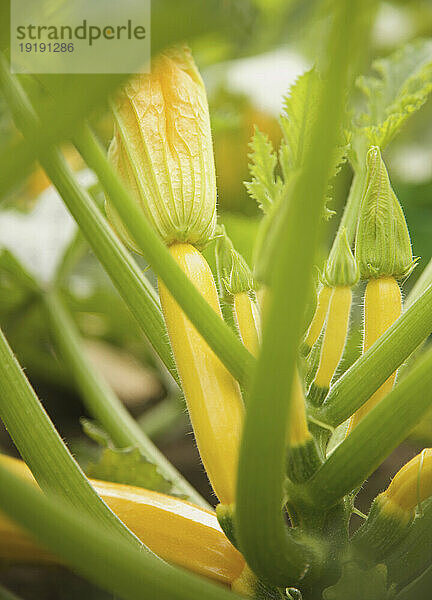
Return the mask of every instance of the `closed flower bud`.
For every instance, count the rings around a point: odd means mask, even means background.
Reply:
[[[132,78],[118,95],[113,106],[115,127],[114,136],[109,149],[109,159],[166,245],[176,242],[186,242],[202,249],[213,236],[216,220],[216,187],[214,162],[208,105],[204,85],[188,48],[183,46],[176,46],[159,55],[153,60],[150,74],[140,74]],[[138,250],[108,199],[107,204],[107,213],[114,227],[129,247]]]
[[[347,238],[346,229],[343,227],[337,235],[336,240],[325,266],[323,274],[324,284],[329,287],[345,286],[352,287],[357,283],[360,277],[359,269],[356,260],[353,255]]]
[[[410,512],[420,503],[432,495],[432,448],[427,448],[402,467],[395,476],[387,489],[381,496],[385,498],[390,504],[406,512]]]
[[[378,147],[374,146],[367,153],[367,176],[366,185],[361,205],[357,230],[355,253],[360,269],[361,276],[366,279],[387,276],[398,278],[406,277],[412,270],[415,264],[413,259],[410,238],[403,211],[391,186],[386,168]]]
[[[374,500],[367,520],[364,524],[356,533],[353,539],[355,545],[365,553],[379,560],[385,556],[404,538],[415,515],[415,508],[432,495],[432,447],[424,450],[401,468],[395,476],[387,489]]]

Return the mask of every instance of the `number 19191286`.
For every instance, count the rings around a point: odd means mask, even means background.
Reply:
[[[74,42],[65,43],[67,42],[47,42],[49,43],[41,42],[28,42],[26,43],[20,43],[19,46],[21,52],[41,52],[39,53],[48,52],[48,53],[55,52],[74,52]]]

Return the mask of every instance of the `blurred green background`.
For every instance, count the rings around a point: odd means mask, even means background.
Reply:
[[[183,402],[102,269],[80,236],[42,171],[36,166],[0,207],[0,323],[34,387],[64,439],[84,466],[97,459],[101,451],[98,445],[83,433],[79,418],[87,416],[70,377],[52,350],[43,313],[34,297],[11,272],[4,247],[16,255],[27,269],[48,285],[50,275],[68,244],[73,240],[77,259],[63,286],[68,305],[84,338],[89,356],[145,430],[202,494],[214,502],[197,454]],[[326,1],[250,0],[214,3],[154,1],[153,43],[159,48],[182,37],[189,41],[207,86],[211,114],[217,175],[219,216],[238,250],[250,261],[260,216],[254,201],[248,196],[243,182],[248,179],[248,146],[255,124],[277,145],[281,136],[278,121],[283,96],[297,76],[320,59],[321,36],[326,27]],[[406,214],[416,256],[422,257],[417,268],[403,287],[406,295],[432,255],[432,101],[428,102],[409,122],[384,154],[393,185]],[[378,2],[368,60],[388,54],[407,41],[432,35],[432,3],[428,0]],[[106,594],[98,591],[65,571],[0,564],[0,581],[29,599],[107,598]],[[412,438],[390,457],[369,482],[360,499],[359,508],[367,512],[371,497],[385,486],[396,469],[423,445],[432,443],[432,419],[428,419],[413,433]],[[323,255],[331,243],[350,184],[351,170],[346,165],[338,177],[331,206],[337,213],[328,223]],[[344,360],[345,367],[353,361],[360,351],[361,286],[357,290],[350,338]],[[70,146],[63,145],[68,161],[101,204],[104,198],[95,181]],[[112,134],[112,123],[102,103],[91,115],[92,122],[106,146]],[[0,138],[6,143],[19,139],[0,92]],[[0,427],[0,451],[15,453],[6,431]],[[205,250],[210,264],[214,265],[212,244]],[[7,45],[5,30],[2,47]],[[56,83],[62,85],[61,75]]]

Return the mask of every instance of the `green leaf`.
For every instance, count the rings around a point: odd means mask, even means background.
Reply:
[[[356,83],[366,98],[366,110],[356,117],[356,126],[355,130],[357,159],[362,159],[359,144],[385,146],[390,142],[411,114],[420,108],[425,102],[432,89],[432,40],[418,40],[406,45],[386,58],[375,61],[372,66],[375,74],[368,77],[360,77]]]
[[[279,151],[279,160],[286,185],[294,173],[302,166],[306,150],[310,147],[312,128],[317,117],[318,103],[323,84],[315,67],[301,75],[291,87],[289,92],[285,98],[283,107],[284,111],[280,119],[280,123],[284,138]],[[332,164],[329,179],[333,179],[337,174],[345,161],[349,142],[349,135],[341,131],[340,138],[332,153]]]
[[[336,585],[327,588],[323,593],[324,600],[362,600],[389,600],[394,597],[394,593],[387,589],[387,570],[384,564],[380,564],[368,570],[364,570],[352,563],[344,565],[341,578]]]
[[[314,67],[301,75],[290,88],[284,99],[283,112],[280,118],[280,125],[283,135],[283,139],[277,156],[272,144],[266,135],[255,128],[255,132],[250,145],[252,151],[250,155],[251,162],[249,166],[253,181],[244,183],[249,193],[258,203],[260,207],[266,214],[270,213],[270,208],[278,202],[282,194],[292,182],[294,176],[302,167],[306,150],[310,148],[311,132],[317,116],[318,103],[323,83]],[[332,151],[332,163],[329,175],[329,181],[335,177],[346,159],[349,141],[349,134],[342,131],[338,143]],[[329,217],[334,213],[325,208],[325,216]],[[331,186],[329,186],[328,197],[331,197]],[[277,175],[278,168],[282,174],[282,178]]]
[[[314,68],[301,75],[291,87],[284,99],[283,112],[280,119],[280,123],[284,138],[280,150],[280,161],[285,181],[302,165],[306,149],[310,146],[312,128],[317,116],[318,102],[323,84]]]
[[[103,451],[100,460],[96,463],[89,463],[87,470],[87,476],[97,479],[121,484],[125,484],[143,488],[168,494],[172,494],[172,484],[160,474],[156,465],[146,459],[138,448],[116,449],[107,446]],[[92,435],[96,432],[93,430]]]
[[[267,213],[272,205],[278,197],[282,187],[282,182],[278,176],[275,176],[275,171],[277,164],[277,156],[272,144],[267,135],[263,133],[255,126],[254,134],[250,143],[250,147],[252,151],[249,155],[251,161],[249,167],[252,178],[252,182],[245,182],[245,185],[252,198],[256,200],[263,212]]]

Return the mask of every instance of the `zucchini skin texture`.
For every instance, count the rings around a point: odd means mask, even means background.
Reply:
[[[166,561],[227,585],[231,584],[241,573],[245,564],[242,555],[235,549],[224,535],[214,512],[204,509],[184,500],[156,492],[132,486],[96,480],[90,480],[93,487],[111,509],[140,540],[156,554]],[[12,562],[28,562],[40,564],[60,564],[59,560],[41,547],[26,532],[0,513],[0,558]],[[6,456],[1,454],[0,460],[3,465],[9,468],[17,475],[37,485],[28,467],[23,461]]]
[[[363,346],[363,353],[367,351],[385,332],[399,317],[402,311],[402,300],[401,291],[398,283],[394,277],[383,277],[376,279],[371,279],[367,285],[365,295],[365,320]],[[392,390],[396,376],[395,371],[356,413],[352,416],[347,434],[349,434],[367,413],[385,396]]]
[[[234,306],[237,323],[241,338],[245,346],[253,356],[257,356],[259,350],[260,340],[260,331],[261,327],[259,310],[257,302],[251,299],[247,292],[242,292],[234,295]]]
[[[159,280],[159,293],[163,312],[174,356],[201,458],[211,484],[221,504],[231,504],[235,502],[235,498],[238,452],[244,417],[244,406],[238,384],[187,318],[162,282]],[[174,259],[212,308],[222,317],[216,286],[209,266],[200,252],[190,244],[177,243],[168,247]]]

